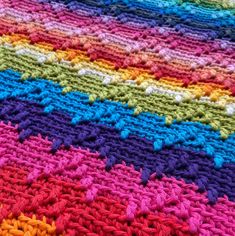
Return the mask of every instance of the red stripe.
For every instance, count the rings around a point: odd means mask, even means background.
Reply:
[[[234,97],[235,95],[235,91],[234,80],[231,74],[221,74],[222,79],[217,77],[213,78],[210,78],[210,74],[207,69],[204,78],[197,72],[191,71],[191,69],[184,66],[183,70],[175,65],[165,63],[163,60],[160,62],[153,58],[151,63],[146,64],[141,62],[134,62],[134,59],[132,55],[127,55],[123,52],[116,52],[111,48],[106,46],[99,42],[93,43],[87,48],[81,43],[77,37],[73,37],[69,38],[65,36],[59,35],[54,32],[49,33],[44,29],[38,26],[37,30],[35,29],[33,33],[28,32],[25,24],[21,23],[21,28],[16,25],[9,23],[0,22],[0,35],[19,34],[23,34],[29,39],[32,44],[41,43],[48,43],[52,45],[55,50],[66,50],[73,49],[78,50],[85,51],[90,58],[90,60],[104,59],[110,62],[117,68],[125,68],[129,66],[144,69],[150,73],[152,73],[151,70],[152,64],[158,67],[158,71],[155,74],[156,79],[163,77],[171,77],[176,78],[184,83],[186,87],[190,84],[194,83],[203,82],[213,84],[223,85],[224,89],[229,89]],[[127,60],[129,62],[126,64]],[[75,40],[77,41],[75,44]]]
[[[184,223],[179,223],[176,218],[174,219],[162,214],[158,215],[150,213],[149,214],[137,213],[135,218],[131,221],[127,221],[126,214],[127,203],[113,199],[110,195],[103,193],[96,197],[94,201],[89,202],[86,197],[87,191],[76,181],[66,181],[59,178],[50,177],[46,178],[44,176],[31,184],[27,184],[28,171],[25,169],[21,169],[15,166],[5,166],[0,173],[0,201],[2,204],[0,211],[0,220],[7,218],[10,213],[15,217],[19,216],[21,212],[28,216],[35,214],[40,220],[44,215],[50,221],[56,221],[57,233],[64,233],[68,235],[112,235],[160,235],[164,236],[171,235],[177,235],[181,236],[192,235],[189,231],[188,226]]]

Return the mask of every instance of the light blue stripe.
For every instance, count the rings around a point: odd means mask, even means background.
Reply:
[[[133,110],[126,105],[120,103],[107,100],[101,101],[98,100],[93,103],[89,103],[89,95],[84,93],[76,92],[71,92],[64,95],[61,93],[62,89],[60,85],[41,79],[24,81],[20,80],[21,74],[11,70],[0,72],[0,99],[15,97],[19,99],[31,100],[45,106],[45,112],[50,112],[54,110],[63,111],[73,117],[72,123],[84,121],[90,121],[103,124],[117,128],[120,132],[121,137],[125,139],[129,135],[136,135],[151,140],[156,151],[160,150],[164,146],[174,145],[182,147],[205,152],[214,158],[216,166],[221,167],[224,162],[235,162],[235,155],[234,151],[235,143],[235,133],[225,140],[221,140],[219,132],[212,131],[210,126],[202,124],[198,122],[183,122],[179,123],[175,122],[170,126],[166,126],[164,118],[151,113],[142,113],[137,116],[133,116]]]

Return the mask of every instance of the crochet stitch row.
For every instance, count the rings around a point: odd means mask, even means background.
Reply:
[[[207,236],[235,236],[235,44],[235,3],[231,0],[131,0],[0,0],[0,235],[29,236],[33,235],[102,236],[120,235],[141,236],[184,236],[188,235]]]

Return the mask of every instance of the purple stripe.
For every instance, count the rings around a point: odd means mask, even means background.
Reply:
[[[32,102],[10,99],[1,101],[0,106],[0,118],[5,122],[11,122],[14,124],[19,124],[19,141],[24,141],[27,137],[40,134],[53,142],[51,150],[54,154],[63,143],[68,149],[70,145],[78,146],[89,149],[94,152],[99,152],[101,158],[107,157],[106,168],[107,171],[111,169],[113,165],[124,162],[128,165],[133,165],[136,170],[142,170],[142,183],[146,184],[151,174],[155,173],[159,179],[162,175],[173,176],[179,179],[184,179],[186,183],[195,183],[198,187],[199,191],[208,191],[208,198],[211,203],[215,203],[218,197],[227,195],[230,200],[235,201],[235,165],[231,164],[226,164],[218,170],[214,168],[213,160],[203,153],[180,148],[173,147],[165,148],[158,152],[153,151],[152,146],[153,144],[145,139],[135,136],[131,136],[124,140],[120,136],[117,130],[103,125],[88,122],[81,124],[75,126],[71,124],[71,117],[60,112],[54,112],[47,114],[44,113],[44,107]]]

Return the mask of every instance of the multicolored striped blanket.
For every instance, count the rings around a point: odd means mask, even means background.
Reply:
[[[235,0],[39,0],[0,0],[0,236],[29,236],[33,235],[102,236],[187,236],[235,236]]]

